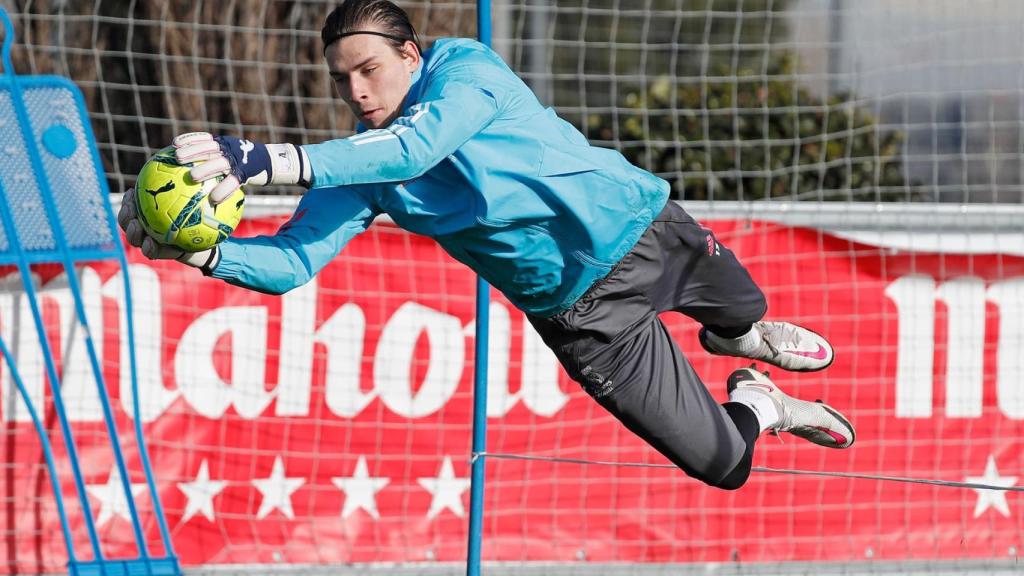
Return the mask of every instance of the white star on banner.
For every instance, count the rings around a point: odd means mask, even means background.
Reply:
[[[438,477],[418,478],[418,483],[432,494],[432,501],[426,517],[431,520],[446,508],[450,509],[453,513],[460,517],[465,517],[465,512],[461,496],[470,486],[471,480],[467,478],[456,478],[450,456],[446,456],[444,460]]]
[[[1005,491],[973,488],[978,494],[978,500],[974,512],[974,518],[977,518],[989,508],[994,508],[1004,516],[1009,516],[1010,514]],[[965,482],[983,484],[1007,488],[1016,485],[1017,476],[1000,476],[996,466],[994,455],[989,456],[983,476],[967,477]]]
[[[213,504],[213,498],[219,494],[227,485],[227,481],[219,481],[209,480],[208,463],[205,458],[201,464],[195,480],[191,482],[183,482],[177,483],[178,488],[186,495],[187,501],[181,523],[185,523],[199,511],[204,517],[212,523],[214,519]]]
[[[261,493],[262,497],[261,504],[257,514],[257,519],[262,519],[275,509],[279,509],[287,518],[293,519],[294,515],[291,502],[291,494],[305,483],[305,479],[298,477],[285,477],[283,462],[279,455],[275,459],[270,478],[251,481]]]
[[[96,525],[98,527],[103,525],[114,516],[119,516],[130,522],[130,511],[126,495],[122,486],[120,474],[116,465],[112,469],[105,484],[87,484],[86,489],[88,493],[100,501],[100,510]],[[130,490],[133,498],[145,490],[147,484],[130,484]]]
[[[352,477],[332,477],[333,484],[345,493],[345,500],[341,517],[346,518],[352,513],[361,508],[375,519],[379,518],[375,497],[377,492],[384,488],[389,482],[389,478],[377,477],[369,477],[365,456],[360,456],[357,462],[355,470]]]

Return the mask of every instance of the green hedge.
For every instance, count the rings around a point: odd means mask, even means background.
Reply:
[[[848,94],[829,98],[826,102],[795,82],[795,57],[787,52],[772,58],[766,74],[743,68],[734,73],[721,65],[709,73],[706,80],[661,76],[645,87],[626,89],[615,114],[590,114],[587,119],[587,131],[593,140],[616,141],[616,145],[631,161],[672,181],[675,197],[691,199],[745,200],[771,198],[881,201],[914,199],[917,192],[905,182],[901,165],[901,133],[878,129],[877,120]]]

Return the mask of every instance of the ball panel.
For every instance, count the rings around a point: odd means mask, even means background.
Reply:
[[[241,219],[244,202],[244,192],[241,188],[216,207],[209,205],[208,194],[221,178],[216,178],[199,183],[192,180],[189,170],[194,164],[179,163],[174,155],[173,146],[157,152],[143,167],[137,179],[135,197],[139,220],[147,234],[163,244],[172,245],[187,251],[200,251],[205,250],[226,239],[233,231]]]

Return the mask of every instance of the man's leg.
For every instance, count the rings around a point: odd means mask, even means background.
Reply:
[[[754,442],[761,430],[748,408],[737,405],[727,409],[717,403],[676,346],[663,323],[654,315],[646,300],[618,294],[619,298],[588,300],[554,318],[530,320],[574,380],[630,430],[639,436],[689,475],[713,486],[732,489],[740,487],[748,477]],[[648,309],[642,317],[627,312]],[[642,319],[629,326],[629,319],[638,317]]]
[[[636,275],[645,295],[658,312],[673,310],[690,316],[705,325],[700,334],[701,343],[712,353],[752,358],[791,370],[819,370],[828,366],[834,357],[831,347],[823,338],[807,329],[787,323],[762,321],[767,305],[762,292],[732,252],[718,241],[710,230],[699,225],[678,205],[669,202],[635,249],[641,261],[650,263],[644,273]],[[848,420],[828,405],[803,401],[784,394],[766,376],[750,369],[740,369],[729,378],[730,401],[748,407],[756,416],[758,427],[757,434],[768,429],[790,432],[823,446],[843,449],[853,443],[854,431]],[[749,433],[754,427],[744,423],[743,411],[730,407],[729,413],[740,430]],[[741,464],[731,479],[733,483],[743,476]],[[744,459],[749,467],[749,456]]]
[[[701,226],[678,205],[670,202],[652,225],[654,240],[646,250],[658,257],[664,269],[646,289],[657,311],[674,310],[695,319],[704,326],[698,336],[703,347],[710,353],[759,360],[791,371],[815,371],[827,368],[835,358],[832,348],[824,338],[810,330],[790,323],[763,321],[767,306],[764,295],[732,251],[718,241],[711,230]]]
[[[753,455],[754,443],[762,431],[759,424],[757,416],[751,407],[743,403],[737,402],[727,402],[722,406],[747,444],[747,448],[740,460],[731,472],[719,482],[718,487],[730,490],[737,489],[746,483],[750,473]]]

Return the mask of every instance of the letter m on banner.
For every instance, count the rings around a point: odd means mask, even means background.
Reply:
[[[957,277],[938,282],[928,275],[912,274],[896,279],[886,289],[886,295],[897,306],[899,331],[896,385],[896,416],[900,418],[930,418],[933,411],[933,376],[935,345],[936,303],[944,304],[948,313],[945,386],[945,416],[955,418],[978,418],[982,416],[986,305],[991,302],[999,314],[995,377],[996,405],[1004,417],[1024,420],[1024,386],[1020,386],[1019,375],[1024,368],[1021,335],[1024,331],[1024,278],[1009,278],[987,284],[982,278],[967,276]]]
[[[68,553],[68,569],[71,574],[180,574],[148,461],[138,411],[129,280],[124,272],[128,334],[130,352],[126,369],[130,369],[135,412],[135,437],[140,471],[129,469],[122,450],[82,297],[76,265],[85,261],[114,261],[127,271],[125,255],[116,230],[106,183],[81,93],[72,83],[63,78],[42,76],[16,77],[9,55],[15,32],[6,12],[0,8],[4,31],[2,50],[3,73],[0,77],[0,267],[16,269],[21,278],[26,306],[33,318],[51,392],[52,410],[59,424],[61,447],[52,445],[45,423],[47,404],[35,406],[19,374],[17,361],[4,339],[0,338],[3,366],[15,385],[37,431]],[[62,265],[73,299],[77,323],[71,328],[81,334],[85,351],[75,359],[89,364],[96,383],[114,468],[109,469],[108,487],[123,490],[123,501],[134,532],[136,557],[108,558],[91,510],[75,435],[66,414],[61,372],[54,357],[44,311],[34,287],[33,265]],[[151,513],[156,517],[163,543],[160,555],[150,555],[136,498],[142,491],[132,489],[132,480],[146,478]],[[83,539],[71,529],[85,526],[90,552],[80,557],[73,545]],[[75,507],[64,506],[64,483],[72,483],[79,504]],[[92,465],[97,453],[94,445],[88,453]],[[0,318],[0,324],[12,325],[12,318]],[[67,459],[66,465],[55,460],[55,453]]]

